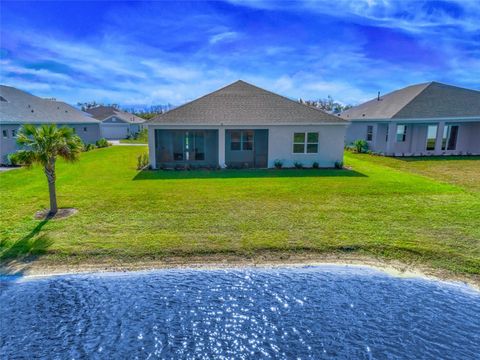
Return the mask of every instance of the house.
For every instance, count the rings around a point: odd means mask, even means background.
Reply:
[[[18,148],[16,141],[16,135],[21,125],[28,124],[55,124],[60,127],[65,126],[73,128],[77,135],[81,138],[84,143],[95,143],[100,137],[100,122],[89,115],[63,102],[52,99],[44,99],[33,95],[13,87],[0,85],[0,163],[4,164],[8,162],[8,154],[15,152]]]
[[[101,121],[100,127],[101,131],[101,136],[107,139],[124,139],[130,136],[132,136],[140,132],[143,128],[145,120],[139,117],[111,106],[99,106],[85,110],[96,119]]]
[[[351,122],[347,130],[346,143],[349,144],[358,139],[362,139],[367,141],[371,150],[382,154],[394,156],[413,155],[455,155],[480,154],[480,91],[462,88],[435,82],[430,82],[410,86],[376,98],[346,111],[341,114],[343,118]]]
[[[148,122],[149,148],[149,156],[152,168],[169,168],[179,166],[208,167],[243,167],[262,168],[273,167],[276,159],[282,161],[283,166],[290,167],[299,161],[304,167],[309,167],[316,162],[322,167],[332,167],[343,160],[344,137],[348,122],[338,117],[281,96],[242,81],[236,82],[158,116]]]

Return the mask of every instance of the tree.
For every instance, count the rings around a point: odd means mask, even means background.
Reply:
[[[326,99],[311,100],[307,100],[299,99],[299,102],[306,105],[317,108],[330,113],[337,114],[343,111],[347,110],[353,106],[351,105],[344,105],[336,101],[329,95]]]
[[[86,111],[93,108],[100,107],[98,106],[112,107],[118,110],[120,110],[120,106],[119,105],[114,103],[110,104],[98,103],[94,100],[95,101],[87,102],[79,102],[78,101],[77,106],[79,106],[82,111]]]
[[[17,143],[24,148],[16,152],[15,156],[18,163],[30,167],[35,163],[39,164],[44,167],[44,172],[47,178],[49,190],[50,203],[49,216],[55,215],[58,210],[57,204],[55,183],[56,179],[55,164],[58,156],[69,162],[77,161],[83,148],[83,144],[80,138],[74,132],[72,128],[65,127],[57,128],[56,125],[44,125],[37,127],[30,125],[24,125],[19,130],[17,138]]]

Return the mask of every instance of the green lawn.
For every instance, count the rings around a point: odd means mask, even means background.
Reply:
[[[117,146],[83,153],[80,162],[73,164],[60,163],[57,170],[59,203],[60,207],[76,207],[79,213],[67,219],[44,222],[34,220],[32,214],[48,205],[46,178],[40,168],[15,170],[0,174],[0,261],[6,262],[16,257],[39,254],[52,263],[64,264],[101,259],[112,261],[159,259],[166,256],[185,256],[209,254],[251,255],[260,252],[278,252],[353,253],[422,264],[458,273],[480,275],[480,158],[438,160],[434,159],[394,159],[364,155],[345,154],[345,164],[353,170],[290,170],[152,171],[140,173],[135,169],[138,155],[147,151],[146,147],[131,147]]]
[[[145,144],[145,146],[148,142],[148,140],[140,139],[120,139],[119,142],[125,144]]]

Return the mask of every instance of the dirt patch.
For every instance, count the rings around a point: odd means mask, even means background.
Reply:
[[[67,218],[77,213],[78,211],[77,209],[73,208],[60,208],[62,209],[58,209],[57,213],[53,215],[51,214],[50,213],[48,209],[43,210],[36,212],[34,218],[38,220],[54,220]]]
[[[389,261],[372,257],[355,254],[317,254],[313,253],[293,254],[283,254],[267,252],[266,253],[248,256],[219,254],[215,255],[180,257],[171,256],[160,259],[121,259],[107,258],[71,260],[65,263],[60,263],[44,258],[31,262],[16,261],[10,264],[9,269],[2,269],[0,263],[0,274],[13,274],[18,273],[29,276],[45,276],[59,274],[102,272],[112,272],[139,271],[159,269],[180,269],[184,268],[195,269],[220,269],[227,268],[303,266],[332,265],[366,266],[378,269],[396,276],[407,277],[421,277],[439,280],[462,282],[480,290],[480,277],[476,275],[456,274],[445,270],[435,269],[419,264],[407,264],[397,261]]]

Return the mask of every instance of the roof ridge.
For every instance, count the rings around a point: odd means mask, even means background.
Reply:
[[[343,120],[348,123],[348,121],[338,116],[331,114],[320,109],[314,108],[298,102],[287,97],[265,89],[247,82],[240,79],[236,81],[220,88],[212,92],[206,94],[198,98],[186,103],[179,106],[155,117],[149,120],[148,122],[153,122],[162,117],[186,106],[194,103],[209,96],[217,93],[229,87],[239,83],[244,84],[268,94],[286,100],[295,104],[296,105],[305,107],[309,111],[314,111],[319,112],[323,115],[330,117],[336,121],[339,119]]]
[[[196,102],[206,97],[214,94],[222,90],[239,82],[242,82],[242,80],[238,80],[234,82],[220,88],[212,92],[203,95],[195,99],[185,103],[156,116],[146,122],[152,122],[162,117],[167,114],[169,114],[188,105]]]
[[[242,80],[238,80],[237,82],[242,82],[248,85],[270,94],[287,100],[294,103],[294,104],[303,106],[309,109],[320,112],[323,114],[334,117],[335,119],[342,118],[329,113],[323,110],[300,103],[299,102],[282,95],[276,93],[266,89],[261,88],[255,85],[249,83]]]
[[[433,81],[429,81],[431,82],[417,84],[415,85],[410,85],[413,86],[426,85],[423,89],[414,96],[403,106],[390,117],[392,119],[406,107],[411,103],[421,94],[435,82]]]

